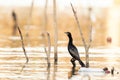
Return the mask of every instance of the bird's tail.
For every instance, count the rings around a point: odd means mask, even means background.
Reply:
[[[79,64],[83,67],[85,67],[85,64],[80,60],[79,59]]]

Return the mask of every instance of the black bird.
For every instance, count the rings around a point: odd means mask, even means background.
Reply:
[[[71,60],[72,63],[75,68],[75,61],[78,60],[80,65],[83,67],[85,67],[85,64],[81,61],[77,48],[74,46],[72,36],[70,32],[65,32],[67,35],[69,39],[68,46],[68,50],[70,54],[73,58]]]

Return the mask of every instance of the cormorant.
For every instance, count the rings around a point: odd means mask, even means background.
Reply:
[[[72,63],[75,68],[75,61],[78,60],[80,65],[83,67],[85,67],[85,64],[81,61],[77,48],[74,46],[72,36],[70,32],[65,32],[67,35],[69,39],[68,46],[68,50],[70,54],[73,58],[71,60]]]

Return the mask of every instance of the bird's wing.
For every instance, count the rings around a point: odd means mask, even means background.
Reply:
[[[79,54],[77,48],[74,46],[69,49],[69,50],[72,56],[78,59],[79,57],[80,59]]]

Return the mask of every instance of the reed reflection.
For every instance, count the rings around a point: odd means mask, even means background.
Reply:
[[[50,65],[51,67],[50,61],[50,57],[51,49],[51,45],[50,36],[48,32],[44,32],[43,34],[42,32],[42,36],[44,40],[44,48],[46,54],[47,60],[47,80],[50,80]],[[47,41],[45,41],[46,37],[47,39]],[[48,46],[48,50],[47,48]]]
[[[57,66],[54,62],[54,67],[53,76],[53,80],[58,80],[56,78]]]
[[[48,66],[47,69],[47,80],[50,80],[50,66]]]
[[[75,73],[76,69],[75,71],[76,65],[75,63],[72,68],[70,73],[70,77],[73,77],[71,76],[76,75],[76,71]]]

